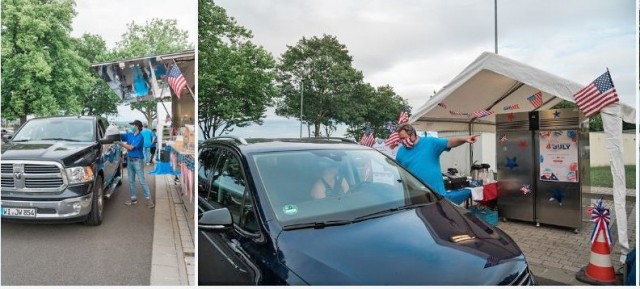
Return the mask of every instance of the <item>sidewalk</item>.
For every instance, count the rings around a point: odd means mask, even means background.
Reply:
[[[564,285],[587,285],[576,280],[575,275],[580,269],[589,263],[591,246],[590,237],[594,226],[585,212],[583,217],[582,229],[576,234],[572,229],[542,224],[537,228],[534,223],[507,220],[507,222],[500,221],[498,227],[510,235],[523,251],[529,263],[534,276],[546,279]],[[617,241],[617,233],[615,221],[617,218],[613,209],[613,202],[611,194],[611,188],[599,188],[591,187],[591,194],[583,194],[583,212],[587,211],[586,207],[595,202],[603,194],[603,205],[610,210],[612,222],[610,226],[613,244],[611,259],[613,265],[616,270],[622,266],[620,259],[620,247]],[[635,189],[629,189],[627,193],[626,208],[627,214],[629,246],[632,250],[636,245],[636,209]]]
[[[193,237],[193,216],[188,216],[178,192],[180,185],[175,183],[172,175],[156,175],[156,201],[151,272],[150,285],[174,285],[195,286],[194,274],[195,270],[195,249]]]

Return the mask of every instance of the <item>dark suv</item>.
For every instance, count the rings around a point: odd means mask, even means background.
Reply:
[[[119,132],[115,127],[106,127],[107,122],[98,117],[84,116],[82,117],[56,117],[31,119],[24,124],[2,145],[1,178],[1,207],[2,219],[18,221],[39,222],[70,222],[81,221],[88,225],[100,225],[103,219],[104,198],[110,197],[121,183],[122,171],[121,148],[113,142],[121,140]]]
[[[512,239],[499,229],[489,225],[436,193],[392,160],[376,150],[343,140],[297,139],[246,139],[227,137],[207,140],[199,146],[198,192],[199,226],[199,284],[348,285],[530,285],[534,283],[524,256]]]

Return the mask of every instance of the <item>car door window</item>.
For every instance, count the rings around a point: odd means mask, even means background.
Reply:
[[[208,200],[211,194],[211,186],[212,178],[221,170],[216,170],[216,167],[220,158],[220,150],[217,148],[205,148],[200,151],[199,157],[198,184],[198,194],[202,197]]]

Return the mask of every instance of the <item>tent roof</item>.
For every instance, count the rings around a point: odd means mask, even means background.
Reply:
[[[456,131],[495,132],[495,114],[539,110],[547,110],[563,100],[574,102],[572,94],[585,86],[530,66],[490,52],[484,52],[449,83],[429,100],[410,118],[410,122],[419,130],[438,131]],[[466,113],[472,113],[479,110],[493,111],[494,114],[482,118],[468,117],[464,115],[453,115],[450,111]],[[623,117],[625,121],[635,123],[635,109],[622,103]],[[526,98],[538,92],[542,92],[542,99],[543,105],[536,109]],[[505,110],[505,106],[517,105],[518,109]],[[439,106],[442,102],[446,107]]]

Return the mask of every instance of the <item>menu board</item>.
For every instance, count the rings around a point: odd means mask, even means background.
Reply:
[[[540,174],[539,179],[544,181],[567,182],[577,183],[579,179],[578,172],[578,150],[577,137],[578,135],[576,130],[557,130],[553,131],[539,131],[540,143]]]

